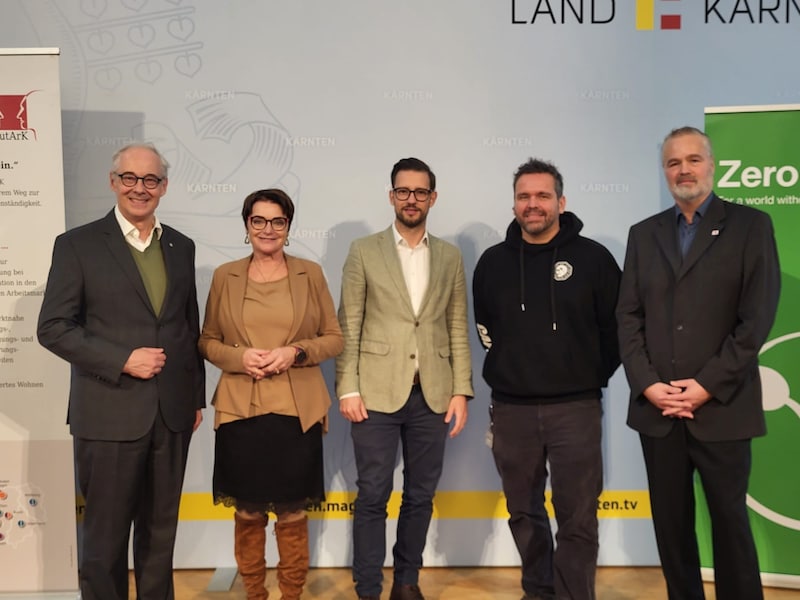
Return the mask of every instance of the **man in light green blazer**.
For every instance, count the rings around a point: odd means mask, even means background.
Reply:
[[[426,233],[426,217],[437,198],[434,173],[420,159],[408,158],[395,163],[391,176],[392,188],[388,198],[395,211],[395,222],[386,230],[353,242],[344,266],[339,317],[344,339],[344,350],[337,360],[336,384],[341,414],[350,421],[358,476],[353,529],[353,575],[359,599],[379,599],[382,587],[382,567],[385,559],[386,506],[391,494],[398,444],[402,443],[405,482],[394,550],[394,581],[389,600],[424,600],[417,581],[432,511],[432,501],[442,470],[446,438],[460,434],[467,420],[467,398],[473,396],[467,317],[466,285],[461,254],[455,246]]]

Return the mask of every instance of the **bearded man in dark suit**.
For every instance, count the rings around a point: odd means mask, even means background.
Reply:
[[[728,600],[757,600],[763,598],[757,557],[745,503],[751,464],[751,438],[766,433],[757,357],[774,321],[780,290],[780,271],[772,224],[767,213],[720,199],[712,192],[714,160],[709,137],[695,128],[685,127],[672,131],[664,141],[662,153],[663,172],[676,205],[631,227],[617,310],[621,354],[631,391],[627,424],[639,432],[647,471],[656,539],[670,600],[704,599],[695,526],[694,472],[699,474],[708,503],[712,526],[716,597]]]

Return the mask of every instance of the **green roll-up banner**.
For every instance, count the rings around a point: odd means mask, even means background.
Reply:
[[[772,106],[709,108],[705,110],[705,129],[712,141],[716,160],[715,191],[721,196],[731,201],[755,207],[770,214],[775,228],[782,274],[782,290],[776,320],[767,342],[759,352],[768,434],[753,440],[753,462],[748,497],[748,504],[764,585],[800,588],[800,369],[797,364],[800,359],[800,105]],[[710,525],[705,504],[698,504],[698,534],[704,568],[712,568]]]

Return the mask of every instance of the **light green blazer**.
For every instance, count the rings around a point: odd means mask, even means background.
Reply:
[[[466,282],[461,254],[455,246],[428,234],[430,254],[430,278],[418,315],[414,313],[403,275],[391,225],[387,230],[353,241],[343,269],[341,299],[338,314],[344,340],[344,349],[336,361],[336,388],[338,396],[359,392],[367,409],[389,413],[397,411],[406,403],[413,383],[416,353],[418,352],[420,382],[426,402],[435,413],[445,413],[453,395],[473,396],[467,314]]]

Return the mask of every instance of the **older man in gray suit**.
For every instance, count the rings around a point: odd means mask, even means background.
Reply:
[[[167,189],[167,162],[152,145],[138,144],[123,148],[113,156],[110,186],[117,199],[116,207],[103,218],[58,236],[38,323],[39,342],[72,365],[68,420],[74,441],[78,483],[86,503],[80,564],[80,585],[82,600],[111,600],[128,598],[127,552],[130,527],[134,524],[134,560],[137,596],[140,600],[173,599],[172,560],[180,497],[190,438],[199,424],[205,400],[203,363],[198,351],[199,322],[196,296],[193,241],[159,221],[154,213]]]
[[[337,360],[337,391],[342,415],[350,421],[358,475],[353,531],[353,575],[359,599],[378,599],[382,588],[382,568],[385,557],[386,506],[391,493],[398,443],[402,443],[405,481],[394,549],[394,580],[389,600],[423,600],[418,581],[435,491],[442,471],[445,442],[450,424],[450,438],[459,434],[467,421],[467,398],[473,396],[468,338],[466,285],[461,255],[456,247],[426,233],[426,218],[437,197],[434,172],[421,160],[409,157],[395,164],[391,174],[392,189],[388,198],[395,211],[395,223],[385,231],[354,241],[344,266],[339,317],[345,341],[344,350]]]

